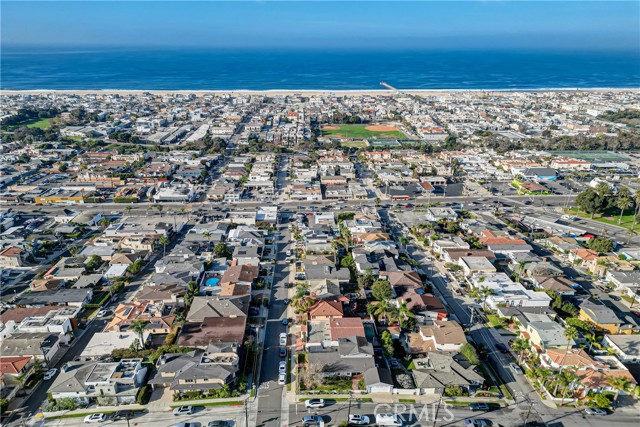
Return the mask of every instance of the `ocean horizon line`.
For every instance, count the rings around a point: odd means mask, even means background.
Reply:
[[[372,92],[379,93],[387,93],[391,94],[399,92],[422,92],[426,93],[431,92],[571,92],[624,91],[640,91],[640,86],[636,87],[621,87],[551,87],[529,88],[446,88],[414,89],[410,88],[380,89],[279,89],[156,89],[115,89],[111,88],[93,89],[47,89],[43,88],[33,89],[22,89],[0,88],[0,94],[7,93],[105,93],[111,92],[118,93],[142,93],[165,92],[188,93],[298,93],[325,93],[329,92],[342,93],[368,93]]]

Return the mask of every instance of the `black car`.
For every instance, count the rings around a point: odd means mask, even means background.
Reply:
[[[488,411],[491,409],[489,405],[486,403],[473,403],[468,405],[469,409],[473,411]]]
[[[120,410],[113,414],[112,420],[123,420],[130,419],[134,416],[134,412],[131,410]]]
[[[495,345],[496,349],[498,349],[500,352],[505,354],[510,352],[509,351],[508,348],[503,344],[501,343],[499,343]]]

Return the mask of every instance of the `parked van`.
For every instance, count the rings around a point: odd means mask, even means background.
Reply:
[[[401,427],[402,423],[401,419],[395,414],[376,414],[376,423],[378,426],[391,427]]]

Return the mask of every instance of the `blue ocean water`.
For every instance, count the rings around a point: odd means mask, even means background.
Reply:
[[[279,89],[302,90],[352,90],[381,89],[380,82],[384,81],[400,89],[508,89],[569,88],[640,88],[640,53],[628,51],[603,52],[567,51],[457,51],[435,50],[430,51],[284,50],[244,50],[83,48],[79,49],[2,47],[0,87],[4,89],[67,89],[208,90],[274,90]]]

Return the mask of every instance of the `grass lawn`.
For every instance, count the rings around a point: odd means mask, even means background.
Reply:
[[[595,214],[593,220],[607,224],[623,227],[629,230],[631,230],[633,223],[633,210],[627,210],[623,216],[620,224],[618,224],[619,215],[619,211],[611,215],[605,214],[603,215],[599,214]],[[591,219],[590,214],[585,213],[581,211],[576,208],[565,209],[565,211],[568,214],[587,219]],[[640,229],[637,224],[635,229]]]
[[[373,138],[382,139],[396,138],[403,139],[407,137],[401,132],[397,130],[385,131],[376,131],[367,129],[369,125],[359,124],[357,125],[330,125],[338,129],[323,129],[322,132],[323,136],[333,136],[347,139],[351,138],[356,139],[375,139]]]
[[[42,119],[28,124],[27,125],[28,128],[39,128],[44,130],[45,129],[51,126],[51,123],[52,119]]]
[[[497,329],[501,329],[504,328],[504,327],[500,320],[497,316],[489,314],[486,315],[486,316],[489,321],[490,326],[491,326]]]
[[[341,143],[341,146],[348,148],[366,148],[367,146],[366,142],[364,141],[345,141]]]

